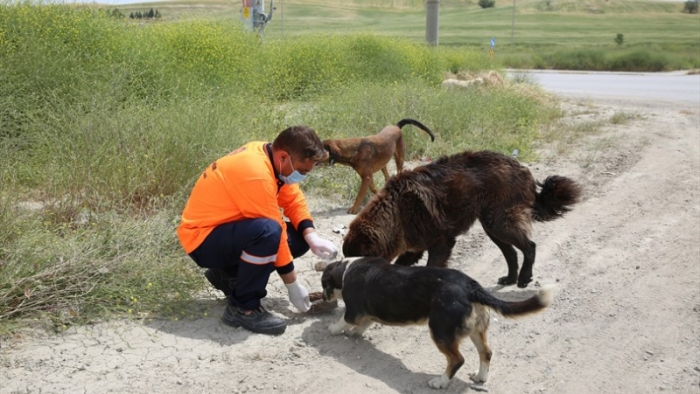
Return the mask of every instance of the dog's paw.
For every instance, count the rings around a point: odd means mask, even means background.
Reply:
[[[526,288],[528,285],[532,280],[531,278],[526,279],[522,279],[522,278],[518,280],[517,287],[522,288]]]
[[[334,325],[331,325],[328,327],[331,334],[333,335],[337,335],[341,334],[343,330],[341,328],[340,330],[335,327]]]
[[[441,389],[446,388],[450,381],[450,379],[444,374],[439,377],[432,379],[428,382],[428,385],[432,388],[437,389]]]
[[[328,327],[331,334],[334,335],[338,335],[342,333],[343,332],[343,328],[339,328],[335,325],[331,325]]]
[[[329,325],[328,329],[332,335],[336,335],[340,334],[344,331],[347,326],[344,324],[339,323],[336,323]]]
[[[486,376],[482,376],[477,372],[473,372],[475,373],[470,373],[469,376],[470,380],[471,380],[476,383],[485,383],[487,379],[487,377]]]
[[[355,337],[361,337],[363,336],[366,329],[363,328],[358,326],[355,326],[348,331],[348,334]]]
[[[504,285],[506,286],[515,284],[517,279],[516,278],[512,278],[512,279],[507,276],[506,276],[499,278],[497,283],[500,285]]]

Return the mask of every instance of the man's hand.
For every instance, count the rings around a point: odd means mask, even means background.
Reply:
[[[330,260],[336,258],[338,252],[336,246],[332,242],[322,238],[314,231],[305,234],[304,237],[306,241],[310,247],[311,251],[317,256],[321,258]]]
[[[297,281],[292,282],[294,283],[289,284],[285,284],[288,290],[289,300],[298,310],[302,312],[306,312],[310,309],[311,305],[308,290]]]

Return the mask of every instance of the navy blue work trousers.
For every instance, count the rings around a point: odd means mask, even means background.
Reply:
[[[277,254],[282,232],[281,226],[275,220],[264,218],[254,218],[223,224],[215,228],[207,237],[199,247],[188,255],[201,267],[222,270],[229,276],[237,278],[235,292],[229,299],[230,304],[248,310],[257,309],[260,305],[260,300],[267,295],[266,287],[270,275],[274,270],[274,260],[264,261]],[[301,234],[287,221],[287,233],[289,246],[294,258],[300,257],[309,250],[309,246]]]

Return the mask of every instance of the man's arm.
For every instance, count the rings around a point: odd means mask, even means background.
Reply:
[[[297,279],[297,277],[294,269],[290,272],[285,274],[281,274],[279,275],[285,285],[294,283]]]
[[[284,210],[284,215],[289,218],[297,231],[301,231],[304,235],[308,227],[314,227],[313,223],[313,219],[306,203],[305,196],[297,184],[293,185],[284,185],[280,190],[277,200],[279,204]]]

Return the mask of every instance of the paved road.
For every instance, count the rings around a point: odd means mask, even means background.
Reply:
[[[559,95],[578,98],[597,98],[620,99],[638,101],[654,101],[670,103],[680,103],[700,106],[700,74],[688,75],[684,72],[642,73],[587,72],[567,71],[537,70],[508,70],[509,76],[525,75],[543,88]]]

